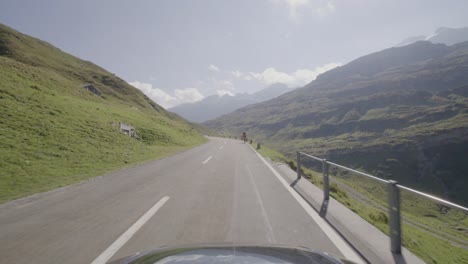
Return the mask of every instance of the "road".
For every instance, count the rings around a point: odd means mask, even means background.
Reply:
[[[208,143],[168,158],[154,161],[50,192],[0,205],[0,263],[98,263],[166,245],[177,245],[199,243],[266,244],[276,244],[305,247],[338,255],[349,257],[354,254],[323,220],[283,182],[249,145],[236,140],[210,138]]]

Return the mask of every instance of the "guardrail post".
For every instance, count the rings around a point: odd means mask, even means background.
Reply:
[[[261,147],[260,143],[257,143],[257,145],[256,149],[259,150]]]
[[[388,184],[389,211],[390,231],[391,246],[391,250],[393,253],[400,254],[401,252],[401,233],[400,202],[400,195],[399,190],[397,186],[397,182],[390,180]]]
[[[322,162],[322,166],[323,182],[323,186],[324,200],[329,200],[329,167],[326,159],[323,159]]]
[[[300,153],[297,149],[296,154],[297,152],[297,178],[298,180],[301,179],[301,166]]]

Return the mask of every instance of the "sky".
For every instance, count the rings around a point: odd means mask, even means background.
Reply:
[[[93,62],[122,78],[145,93],[162,106],[168,108],[182,103],[198,101],[209,95],[252,93],[279,81],[291,88],[300,87],[315,79],[318,74],[347,63],[361,56],[393,46],[411,36],[430,35],[439,27],[468,27],[468,1],[462,0],[234,0],[145,0],[0,0],[0,22],[21,32],[44,40],[71,54]]]

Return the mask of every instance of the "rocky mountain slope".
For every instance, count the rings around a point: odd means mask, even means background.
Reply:
[[[368,171],[384,178],[393,178],[404,184],[421,189],[467,204],[468,198],[465,188],[468,184],[468,165],[465,160],[468,154],[468,42],[450,46],[422,41],[406,46],[388,49],[359,58],[341,67],[328,71],[306,86],[265,102],[245,107],[227,115],[205,123],[209,127],[237,134],[246,131],[255,138],[293,157],[296,148],[337,162]]]

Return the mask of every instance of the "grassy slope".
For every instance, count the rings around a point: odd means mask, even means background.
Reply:
[[[0,24],[0,157],[0,203],[69,184],[113,170],[152,159],[163,157],[206,141],[192,125],[175,115],[166,111],[151,101],[139,91],[117,77],[97,66],[62,52],[46,43],[19,33]],[[139,133],[139,138],[129,138],[112,126],[112,122],[121,122],[133,125]],[[97,96],[80,87],[84,83],[91,83],[103,93],[102,97]]]

